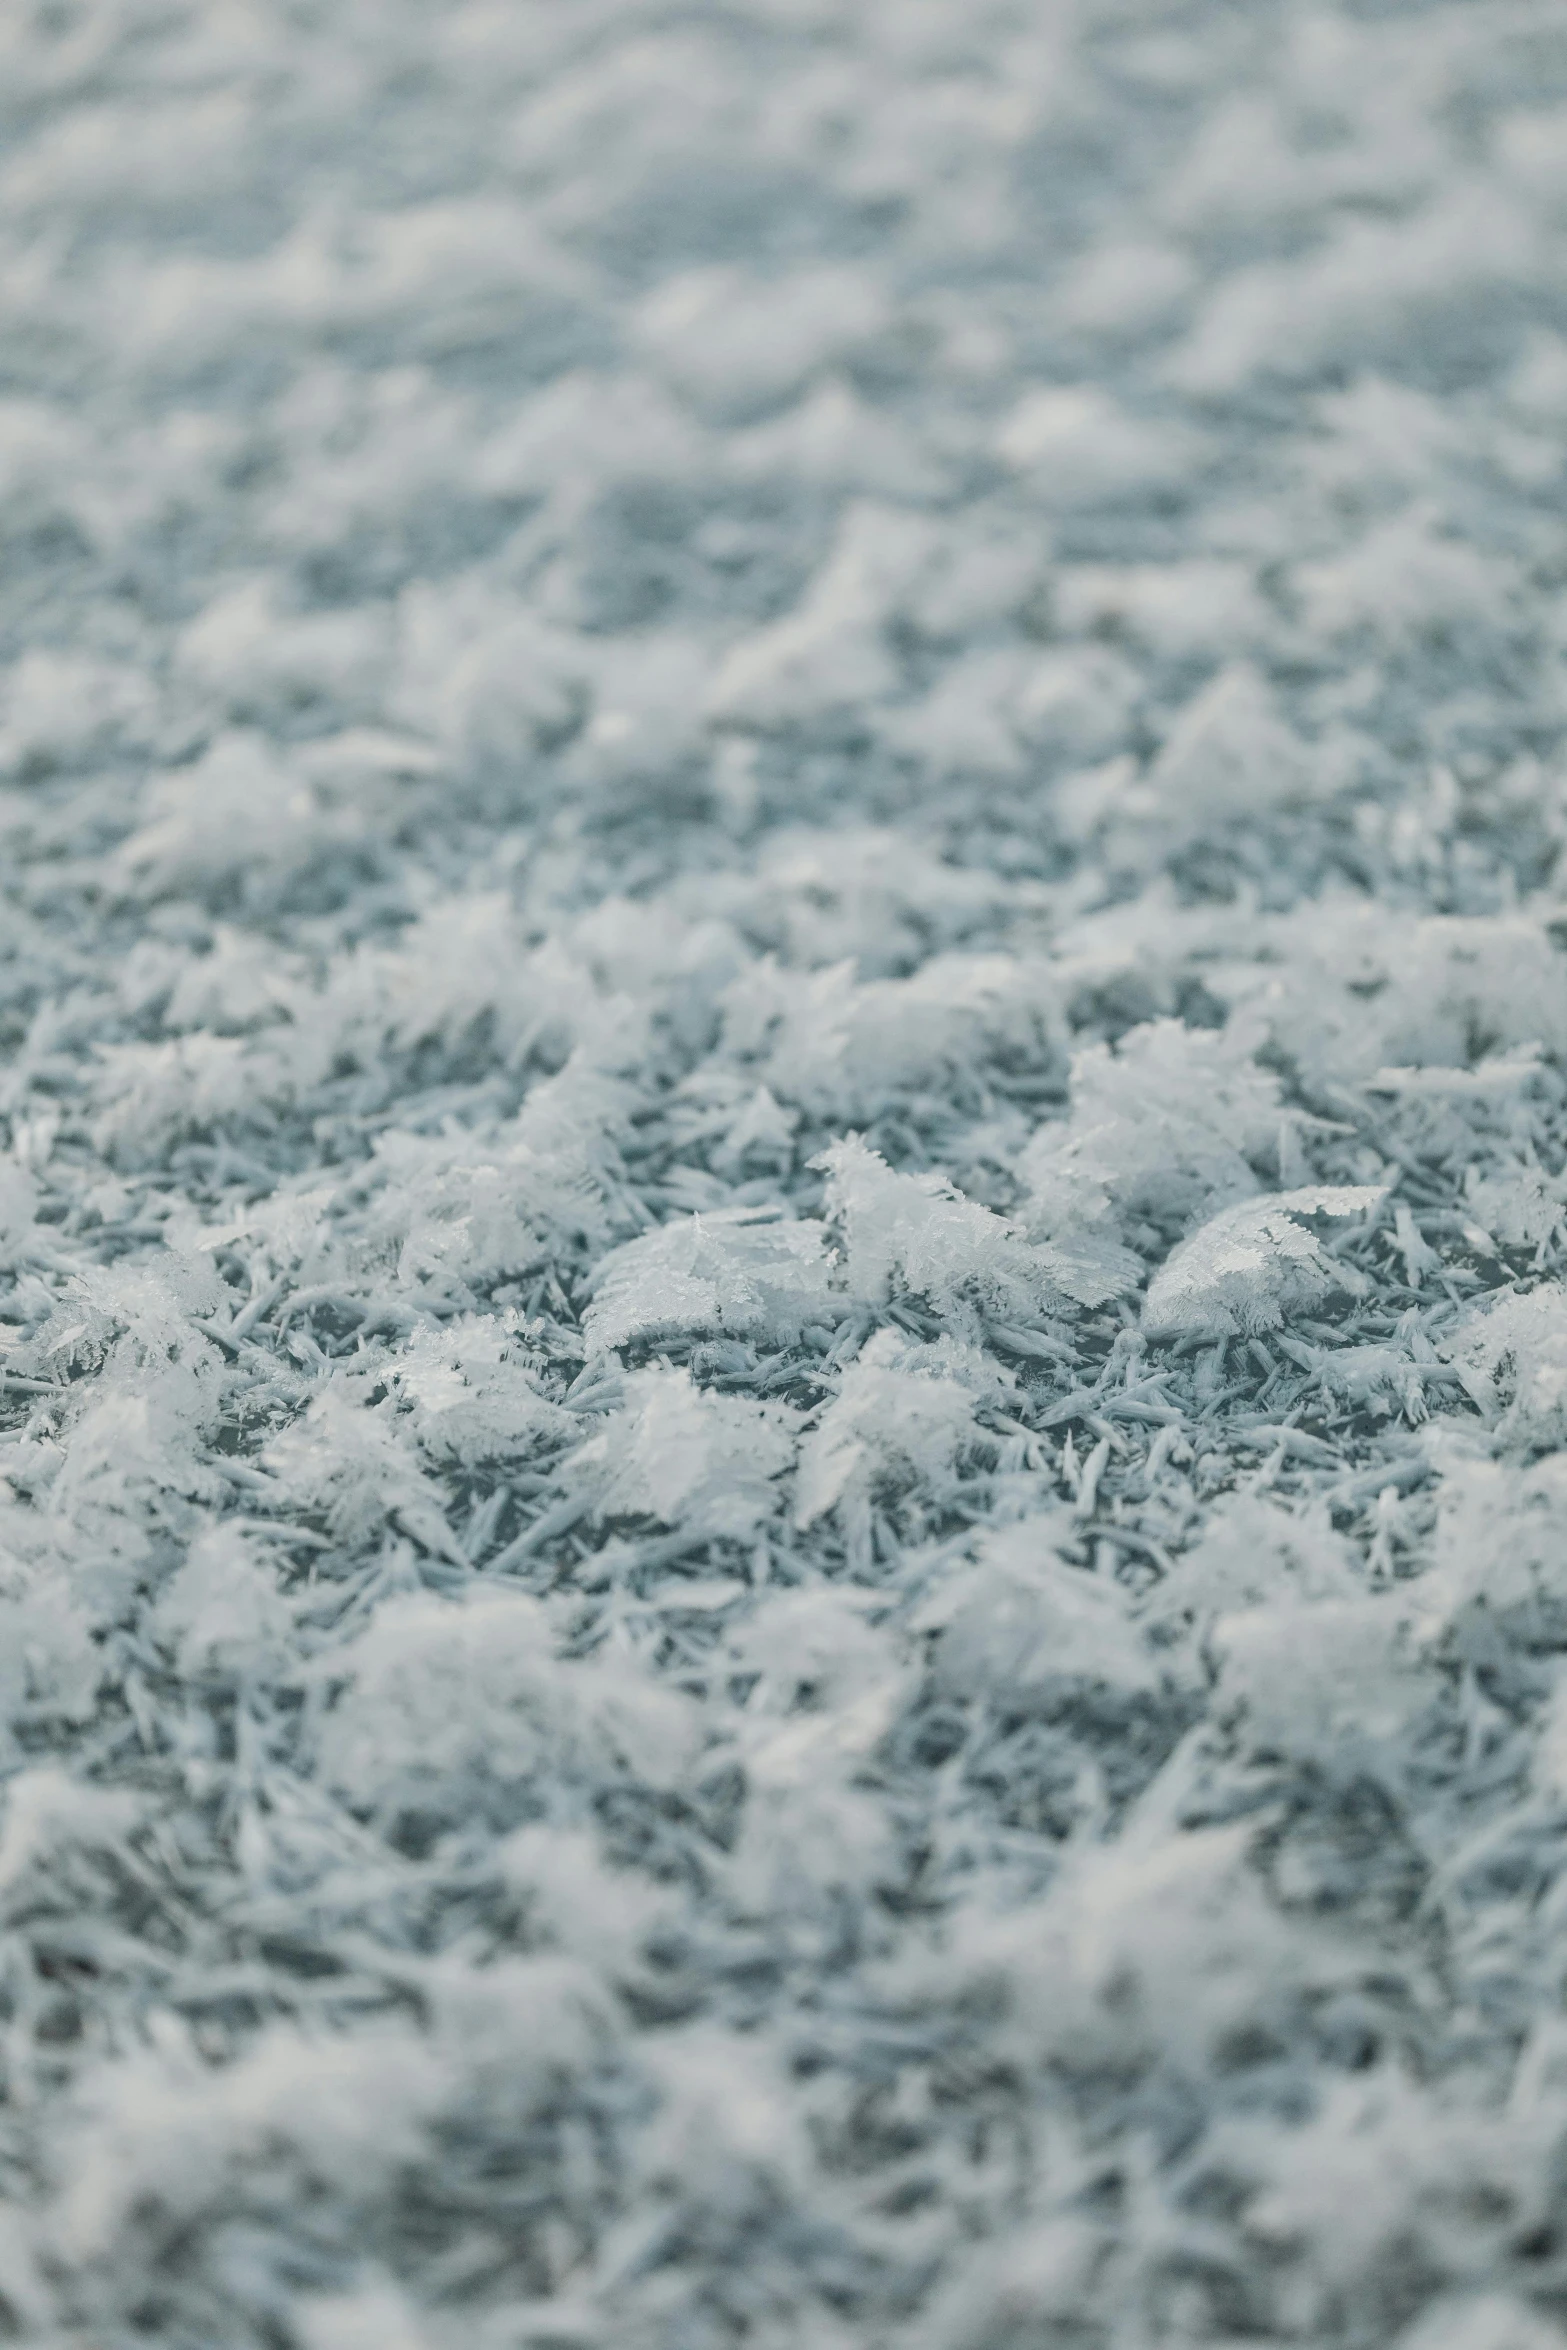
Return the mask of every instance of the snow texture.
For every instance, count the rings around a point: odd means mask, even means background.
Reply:
[[[79,2350],[1567,2350],[1567,13],[1562,0],[5,0],[0,56],[0,2341]]]

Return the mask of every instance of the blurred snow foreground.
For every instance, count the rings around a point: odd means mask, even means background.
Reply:
[[[1549,0],[8,0],[0,45],[0,2340],[65,2350],[1563,2350],[1567,2314],[1567,12]]]

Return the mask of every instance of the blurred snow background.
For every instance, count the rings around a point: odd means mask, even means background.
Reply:
[[[0,53],[0,2329],[40,2350],[1262,2350],[1560,2350],[1567,2311],[1567,1289],[1567,11],[1543,0],[8,0]]]

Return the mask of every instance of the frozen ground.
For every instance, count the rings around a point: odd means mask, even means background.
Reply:
[[[9,0],[0,12],[0,1775],[0,2326],[44,2350],[1560,2350],[1567,2307],[1567,765],[1567,11],[1560,0],[735,0]]]

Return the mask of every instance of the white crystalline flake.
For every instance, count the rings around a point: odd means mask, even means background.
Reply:
[[[659,1369],[635,1373],[626,1383],[627,1404],[602,1434],[589,1440],[567,1465],[569,1473],[598,1488],[594,1510],[599,1518],[649,1516],[668,1526],[681,1526],[697,1537],[747,1538],[779,1507],[782,1496],[775,1481],[793,1464],[795,1445],[788,1408],[700,1391],[685,1371]]]
[[[1198,1332],[1218,1336],[1248,1335],[1279,1327],[1297,1313],[1312,1311],[1337,1293],[1364,1294],[1365,1278],[1355,1266],[1333,1257],[1310,1226],[1340,1224],[1364,1217],[1381,1203],[1386,1190],[1371,1186],[1318,1187],[1241,1202],[1221,1211],[1174,1251],[1149,1284],[1142,1323],[1150,1335],[1169,1337]]]
[[[583,1319],[584,1334],[592,1345],[617,1348],[630,1339],[671,1330],[711,1331],[741,1337],[782,1337],[797,1332],[805,1323],[836,1319],[843,1309],[843,1293],[834,1288],[826,1231],[820,1223],[761,1221],[743,1209],[679,1220],[607,1254],[596,1269],[594,1302]],[[730,1129],[729,1146],[735,1149],[737,1129]]]

